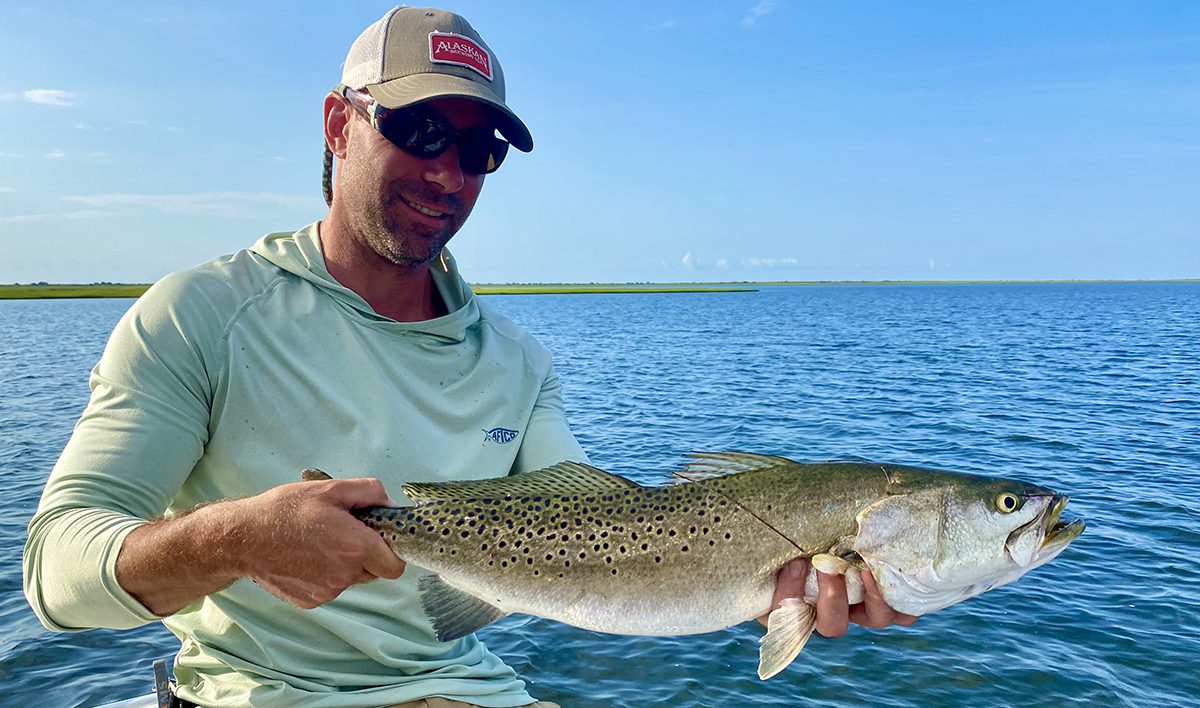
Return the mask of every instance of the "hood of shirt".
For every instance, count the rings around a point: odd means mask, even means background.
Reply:
[[[319,222],[314,222],[293,233],[284,232],[268,234],[255,243],[249,250],[285,271],[311,282],[339,304],[351,316],[359,317],[372,326],[399,334],[422,334],[454,341],[463,341],[467,329],[480,319],[479,307],[474,293],[459,273],[455,260],[446,248],[429,266],[434,283],[446,306],[449,314],[429,320],[414,322],[399,322],[379,314],[359,295],[336,280],[327,270],[319,235]]]

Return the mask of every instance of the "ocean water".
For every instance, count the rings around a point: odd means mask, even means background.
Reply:
[[[766,683],[756,679],[758,625],[691,637],[649,638],[602,635],[535,618],[513,617],[483,631],[484,640],[530,682],[532,694],[568,706],[1163,706],[1200,706],[1200,385],[1200,283],[1002,285],[850,285],[764,288],[755,293],[523,296],[490,296],[492,305],[530,329],[554,352],[573,429],[598,466],[649,484],[664,479],[688,450],[745,450],[808,460],[855,457],[1024,478],[1071,495],[1068,515],[1085,517],[1089,528],[1061,557],[1016,583],[923,618],[911,628],[853,629],[842,639],[815,638],[791,667]],[[0,548],[0,706],[89,706],[150,691],[150,661],[174,653],[176,640],[157,624],[132,631],[54,635],[42,630],[21,595],[20,557],[26,529],[46,476],[87,399],[86,376],[129,300],[0,301]]]

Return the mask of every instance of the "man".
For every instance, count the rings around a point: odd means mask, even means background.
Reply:
[[[42,622],[53,631],[130,627],[161,619],[183,642],[175,664],[179,697],[203,706],[384,706],[440,697],[495,708],[533,704],[520,679],[472,635],[451,643],[438,642],[416,596],[417,577],[349,509],[393,503],[385,492],[409,480],[472,478],[525,472],[568,459],[587,460],[564,420],[560,388],[549,354],[522,331],[475,298],[444,247],[469,215],[487,174],[500,166],[509,144],[528,153],[533,144],[527,128],[506,104],[503,73],[491,50],[465,20],[445,11],[405,8],[391,11],[362,34],[350,49],[341,83],[324,102],[325,145],[339,163],[326,218],[294,233],[269,234],[249,249],[164,278],[131,308],[118,325],[90,380],[92,397],[48,482],[30,531],[25,558],[25,593]],[[898,618],[878,597],[851,611],[837,579],[823,578],[818,629],[829,636],[846,631],[847,618],[880,627]],[[781,572],[778,597],[797,595],[805,568],[795,563]],[[297,483],[298,471],[318,466],[340,480]],[[499,427],[516,435],[482,436]]]

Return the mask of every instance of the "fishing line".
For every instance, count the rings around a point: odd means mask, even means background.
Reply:
[[[703,487],[708,491],[712,492],[726,499],[732,503],[738,508],[744,511],[763,524],[768,528],[804,554],[806,551],[786,535],[758,514],[743,505],[737,500],[721,491],[707,486],[702,480],[688,477],[686,472],[677,471],[672,473],[673,476],[687,481],[694,484],[698,484]]]

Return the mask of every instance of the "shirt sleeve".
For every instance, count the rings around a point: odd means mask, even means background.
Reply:
[[[543,382],[510,474],[522,473],[539,469],[567,460],[579,462],[589,462],[588,458],[569,427],[564,411],[561,382],[552,368]]]
[[[25,597],[44,626],[55,631],[75,631],[99,627],[128,628],[159,619],[120,586],[116,578],[116,559],[125,538],[133,529],[164,512],[201,455],[206,443],[216,374],[207,363],[215,361],[212,350],[221,343],[223,323],[214,320],[207,293],[185,274],[176,274],[155,285],[121,318],[89,380],[92,395],[49,479],[29,528],[23,559]]]

